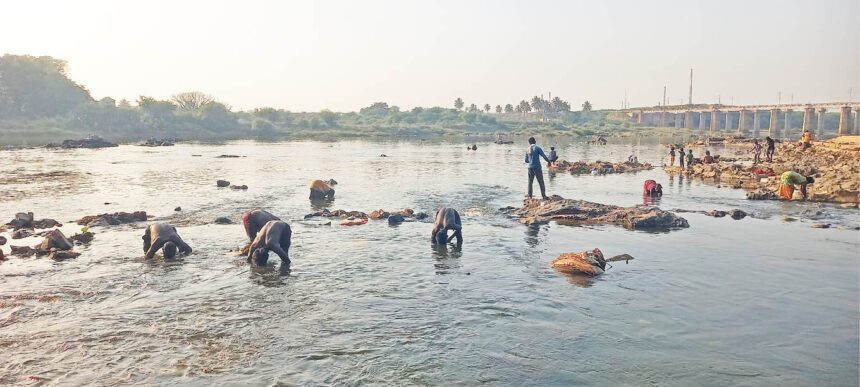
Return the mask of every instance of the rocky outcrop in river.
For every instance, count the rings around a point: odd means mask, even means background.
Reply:
[[[582,161],[570,162],[562,160],[552,164],[548,169],[555,172],[567,171],[573,174],[588,174],[595,170],[599,174],[628,173],[654,169],[652,165],[648,163],[638,163],[626,162],[614,163],[598,161],[590,163]]]
[[[98,136],[92,136],[84,139],[76,140],[66,140],[59,144],[50,143],[45,147],[50,148],[62,148],[66,149],[83,148],[99,148],[116,147],[119,145],[107,141]]]
[[[33,212],[28,212],[26,213],[16,213],[14,219],[2,226],[0,226],[0,231],[10,228],[14,230],[29,229],[45,229],[63,225],[53,219],[48,218],[44,219],[35,220]]]
[[[148,218],[145,211],[136,211],[131,213],[125,212],[118,212],[110,214],[107,213],[103,214],[86,216],[76,221],[77,224],[90,227],[95,226],[114,225],[118,225],[126,223],[131,223],[141,221],[146,221]]]
[[[622,226],[629,229],[660,229],[665,230],[690,227],[687,220],[674,214],[655,207],[642,206],[632,207],[624,207],[602,204],[580,200],[565,199],[557,195],[553,195],[549,200],[532,199],[525,199],[521,208],[509,207],[501,210],[517,217],[523,224],[538,224],[552,221],[566,225],[589,225],[612,224]]]

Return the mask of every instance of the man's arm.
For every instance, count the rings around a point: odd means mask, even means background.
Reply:
[[[542,157],[545,161],[549,162],[550,161],[549,159],[540,147],[537,148],[538,154],[538,155]]]
[[[157,238],[153,243],[147,251],[145,255],[146,258],[149,259],[153,258],[156,252],[163,247],[163,246],[166,241],[161,238]]]
[[[450,243],[455,237],[457,240],[457,244],[459,245],[463,243],[462,229],[459,230],[455,230],[455,232],[448,238],[447,242]]]
[[[268,246],[269,249],[277,254],[284,263],[288,264],[291,262],[287,253],[281,246],[281,245],[277,243],[271,246]]]
[[[189,254],[192,252],[192,248],[186,243],[182,240],[182,238],[177,235],[176,236],[173,241],[177,246],[180,252],[184,254]]]
[[[147,227],[144,234],[142,238],[143,240],[143,251],[146,253],[149,249],[151,245],[150,234],[150,229],[151,228]]]

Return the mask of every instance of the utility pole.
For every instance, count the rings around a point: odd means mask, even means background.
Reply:
[[[663,95],[663,106],[665,106],[667,105],[666,94],[666,86],[664,86]]]
[[[692,105],[693,82],[693,70],[691,67],[690,72],[690,83],[689,88],[688,105]]]
[[[781,91],[779,91],[778,94],[778,104],[781,104]]]

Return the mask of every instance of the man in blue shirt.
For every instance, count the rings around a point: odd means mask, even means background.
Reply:
[[[532,198],[532,190],[534,179],[537,178],[542,197],[543,199],[547,199],[540,160],[539,157],[541,157],[549,163],[549,160],[541,148],[536,145],[536,141],[534,137],[530,137],[528,141],[530,145],[525,156],[525,161],[528,165],[528,177],[529,181],[528,190],[528,198]]]

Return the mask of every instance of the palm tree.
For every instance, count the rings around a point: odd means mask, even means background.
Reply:
[[[504,108],[504,112],[507,113],[514,113],[515,111],[514,106],[511,104],[506,104]]]
[[[535,112],[539,112],[543,110],[543,101],[540,97],[536,96],[534,96],[531,101],[531,106]]]
[[[473,103],[469,105],[468,111],[471,112],[477,112],[478,110],[477,105]]]
[[[582,105],[582,111],[590,111],[592,110],[592,106],[590,102],[586,100]]]
[[[502,105],[496,105],[495,110],[497,114],[501,114],[503,110],[501,106]]]
[[[462,99],[458,97],[454,102],[454,105],[457,110],[461,110],[464,106],[464,103]]]
[[[529,113],[532,109],[530,105],[527,101],[523,100],[522,99],[519,105],[520,109],[520,110],[524,115],[527,113]]]
[[[488,113],[490,111],[491,107],[489,104],[485,104],[484,107],[483,106],[485,112]]]

